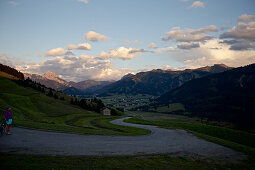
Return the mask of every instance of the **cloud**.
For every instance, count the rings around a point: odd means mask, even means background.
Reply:
[[[20,4],[14,1],[10,0],[8,2],[8,3],[14,6],[16,6]]]
[[[231,39],[233,40],[223,40],[221,43],[230,45],[230,49],[233,50],[248,50],[253,49],[255,48],[255,44],[250,41],[244,40],[235,40]]]
[[[244,21],[255,20],[255,15],[250,15],[245,14],[241,15],[238,19],[240,21]]]
[[[225,39],[220,43],[224,43],[230,45],[230,49],[233,50],[248,50],[255,49],[255,22],[251,22],[247,23],[239,22],[238,25],[233,27],[232,29],[221,34],[220,37],[221,39]]]
[[[168,65],[161,65],[161,68],[164,70],[176,70],[176,69]]]
[[[105,36],[100,34],[93,31],[89,31],[89,32],[85,34],[85,39],[89,41],[96,42],[100,40],[106,40],[109,38]]]
[[[176,61],[177,62],[182,63],[186,65],[186,67],[192,68],[204,66],[208,65],[212,65],[216,63],[223,63],[229,66],[236,67],[245,65],[250,64],[255,62],[255,51],[253,50],[243,51],[245,50],[239,51],[235,51],[230,49],[231,45],[224,43],[223,44],[221,39],[214,38],[203,43],[200,43],[200,47],[198,48],[193,48],[187,51],[182,49],[165,51],[165,53],[158,53],[158,55],[162,55],[170,57],[171,59]]]
[[[85,3],[87,4],[89,0],[77,0],[78,2]]]
[[[68,55],[72,55],[74,54],[70,51],[67,51],[63,48],[54,48],[56,49],[52,49],[45,53],[44,56],[48,57],[53,56],[51,57],[61,56]]]
[[[11,55],[12,54],[4,53],[0,53],[0,63],[11,67],[16,68],[17,65],[24,64],[24,61],[21,59]]]
[[[174,51],[175,49],[176,51],[176,47],[170,47],[172,46],[169,47],[159,48],[155,50],[154,51],[155,54],[162,54]]]
[[[124,60],[129,60],[134,58],[138,55],[139,55],[144,52],[148,52],[146,50],[142,49],[135,49],[131,48],[119,47],[120,48],[109,50],[111,51],[107,53],[103,51],[104,52],[102,52],[97,56],[100,58],[116,58]]]
[[[205,7],[203,2],[197,1],[196,1],[188,8],[200,8],[200,7],[204,8]]]
[[[127,68],[122,68],[118,70],[115,70],[111,68],[106,68],[101,70],[100,74],[95,75],[91,77],[92,79],[103,80],[118,80],[124,76],[125,75],[129,73],[133,74],[136,73],[132,70]]]
[[[188,2],[190,0],[180,0],[178,1],[184,2]]]
[[[196,48],[200,47],[199,43],[193,43],[185,42],[180,44],[179,44],[176,46],[180,49],[189,49]]]
[[[237,26],[235,26],[230,30],[220,35],[220,38],[224,39],[225,38],[243,39],[249,39],[254,40],[255,38],[255,22],[250,22],[246,24],[247,23],[239,22]]]
[[[69,50],[91,50],[91,45],[87,43],[82,43],[84,44],[78,44],[77,46],[72,44],[68,45],[67,48]]]
[[[127,44],[135,44],[139,45],[142,44],[140,41],[136,40],[132,41],[125,40],[124,39],[123,44],[129,45]]]
[[[30,73],[43,74],[49,70],[50,70],[61,76],[64,79],[70,81],[81,81],[90,79],[105,80],[118,80],[124,75],[128,73],[132,73],[135,71],[125,68],[119,69],[115,69],[113,68],[113,64],[108,60],[96,59],[98,58],[93,56],[87,55],[81,55],[79,56],[68,56],[62,57],[58,56],[38,63],[28,63],[19,67],[19,71]]]
[[[6,65],[11,66],[9,67],[14,67],[14,65],[12,61],[11,57],[10,57],[5,53],[0,53],[0,63]]]
[[[174,27],[168,32],[164,34],[168,36],[166,37],[162,37],[160,38],[164,41],[171,41],[184,42],[188,42],[203,41],[213,39],[213,37],[209,35],[208,35],[204,33],[211,32],[216,32],[218,31],[216,27],[217,26],[211,25],[204,28],[201,28],[196,30],[192,29],[184,29],[182,30],[178,27]]]
[[[154,48],[152,49],[156,48],[156,44],[155,43],[151,43],[146,47],[150,48]]]

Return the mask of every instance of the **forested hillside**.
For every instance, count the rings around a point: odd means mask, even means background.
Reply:
[[[155,105],[168,105],[171,103],[181,103],[185,105],[186,112],[190,112],[192,116],[196,116],[208,118],[212,120],[216,120],[229,121],[234,123],[243,127],[255,127],[255,116],[254,112],[255,96],[255,64],[254,64],[234,69],[220,73],[197,79],[188,82],[176,89],[162,95],[157,101],[158,103]]]

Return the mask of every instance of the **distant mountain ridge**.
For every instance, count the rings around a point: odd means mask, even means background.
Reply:
[[[180,87],[170,91],[164,94],[157,99],[157,105],[167,105],[170,103],[181,103],[185,105],[186,111],[190,112],[193,116],[204,117],[214,120],[230,121],[243,126],[251,126],[255,127],[255,116],[254,112],[255,96],[255,63],[247,66],[235,68],[227,71],[215,74],[201,78],[192,80],[186,83]]]
[[[25,73],[24,74],[25,79],[29,78],[34,81],[41,84],[46,86],[47,87],[52,88],[56,90],[59,90],[67,88],[72,86],[68,82],[60,78],[59,77],[59,76],[52,72],[49,71],[42,75],[35,74],[31,74]]]
[[[66,88],[62,90],[65,94],[72,95],[79,95],[90,94],[94,94],[95,91],[99,90],[112,83],[114,82],[112,81],[100,81],[90,80],[87,80],[76,83],[72,83],[72,86],[68,88]]]
[[[113,82],[114,81],[103,81],[87,80],[79,82],[76,82],[78,83],[72,81],[68,82],[65,80],[60,78],[60,76],[53,72],[49,71],[48,70],[45,74],[41,75],[36,74],[32,74],[24,73],[25,79],[28,78],[36,82],[44,85],[47,87],[54,88],[52,89],[58,90],[62,90],[67,92],[67,94],[71,94],[76,93],[74,94],[82,93],[87,90],[89,92],[97,90]]]
[[[164,70],[159,69],[155,69],[151,71],[144,72],[140,72],[134,75],[130,74],[126,75],[122,79],[104,87],[104,88],[97,91],[95,92],[100,95],[123,94],[129,94],[133,95],[140,94],[148,94],[158,96],[166,92],[181,86],[183,84],[188,81],[198,78],[221,72],[228,70],[232,68],[222,64],[214,64],[216,65],[203,67],[195,69],[188,69],[180,71]]]

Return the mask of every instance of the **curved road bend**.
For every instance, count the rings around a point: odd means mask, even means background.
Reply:
[[[5,136],[0,137],[0,152],[20,154],[53,155],[72,156],[76,155],[93,156],[108,156],[131,155],[154,154],[169,154],[175,156],[181,156],[185,155],[199,157],[210,157],[222,160],[237,160],[246,158],[242,154],[225,147],[200,139],[192,134],[182,130],[170,130],[148,125],[141,125],[122,122],[123,120],[128,118],[121,118],[110,122],[114,124],[142,128],[152,131],[149,135],[139,136],[105,136],[93,135],[85,136],[76,134],[52,132],[33,130],[16,127],[12,129],[13,135]]]

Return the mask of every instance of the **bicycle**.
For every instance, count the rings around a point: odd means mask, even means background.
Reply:
[[[6,121],[2,121],[4,122],[1,122],[0,131],[1,133],[1,137],[3,134],[7,134],[6,127],[7,123],[6,125]]]

